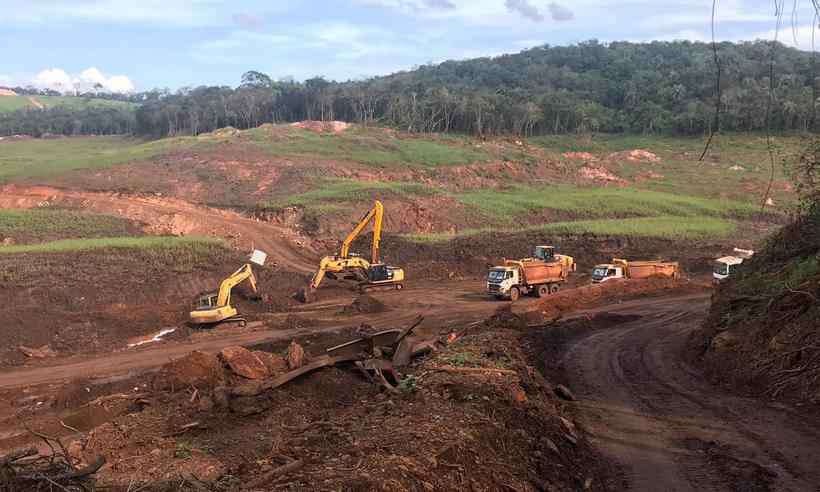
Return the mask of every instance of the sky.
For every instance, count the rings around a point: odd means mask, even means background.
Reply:
[[[410,69],[421,64],[518,52],[542,44],[565,45],[591,39],[603,41],[711,40],[711,0],[361,0],[309,1],[245,0],[0,0],[0,85],[33,85],[61,90],[96,87],[115,92],[204,85],[237,85],[242,73],[249,70],[263,71],[275,79],[290,77],[300,80],[320,75],[335,80],[358,79]],[[786,44],[810,51],[813,13],[810,0],[717,0],[715,35],[720,40],[778,39]],[[774,2],[788,3],[777,31]]]

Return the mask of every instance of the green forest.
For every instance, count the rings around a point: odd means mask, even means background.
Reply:
[[[154,90],[129,96],[136,108],[87,108],[76,111],[58,107],[45,110],[25,109],[0,115],[0,134],[132,134],[155,138],[179,135],[194,135],[228,126],[247,129],[263,123],[307,120],[334,120],[383,125],[411,132],[457,132],[481,136],[507,134],[526,136],[588,132],[695,135],[712,131],[717,100],[716,67],[712,44],[686,41],[641,43],[617,42],[605,44],[592,40],[569,46],[540,46],[515,54],[426,65],[412,70],[359,81],[336,82],[317,77],[303,81],[275,80],[262,72],[245,72],[238,87],[203,86],[175,91]],[[720,131],[810,131],[815,129],[817,92],[814,55],[770,41],[726,42],[716,44],[720,69]]]

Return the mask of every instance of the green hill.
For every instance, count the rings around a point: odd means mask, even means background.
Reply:
[[[34,109],[38,109],[58,107],[63,107],[71,109],[81,109],[93,107],[136,108],[135,104],[127,102],[103,99],[71,96],[32,96],[18,95],[16,96],[0,96],[0,113],[5,112],[10,112],[27,108]]]

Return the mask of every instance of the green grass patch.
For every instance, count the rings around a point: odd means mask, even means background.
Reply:
[[[618,219],[587,220],[564,222],[558,222],[512,229],[494,228],[472,229],[464,230],[455,235],[446,233],[411,234],[403,235],[405,239],[421,243],[440,243],[460,238],[493,233],[513,234],[531,232],[541,232],[555,234],[586,234],[663,238],[668,239],[697,239],[726,237],[735,231],[736,225],[733,221],[712,217],[693,217],[661,216]]]
[[[224,243],[221,239],[202,237],[188,236],[184,237],[170,236],[144,236],[142,237],[115,237],[84,239],[68,239],[36,244],[0,246],[0,254],[33,253],[58,253],[110,249],[130,249],[162,254],[172,250],[184,250],[193,255],[200,252],[205,253],[213,247],[224,247]]]
[[[70,109],[82,109],[90,107],[104,107],[134,109],[138,106],[129,102],[95,98],[91,98],[71,96],[29,96],[20,95],[16,96],[0,96],[0,112],[10,112],[25,108],[36,109],[40,109],[32,100],[36,101],[42,106],[46,108],[63,107]]]
[[[338,205],[331,203],[358,200],[367,194],[378,196],[386,194],[391,194],[409,196],[428,196],[437,193],[435,189],[416,183],[377,181],[360,181],[349,179],[326,179],[318,182],[318,187],[303,193],[285,196],[262,203],[262,208],[280,208],[288,206],[298,206],[325,207],[326,212],[338,209]]]
[[[187,149],[197,145],[205,145],[190,137],[172,138],[148,142],[126,137],[79,137],[49,140],[35,139],[5,142],[0,142],[0,182],[15,178],[56,176],[76,169],[95,169],[104,168],[133,161],[149,159],[173,150]]]
[[[504,191],[485,189],[460,194],[456,197],[466,205],[476,208],[486,215],[503,223],[509,223],[521,215],[547,209],[563,211],[585,218],[601,218],[628,215],[652,217],[662,215],[687,217],[716,216],[749,216],[756,211],[756,207],[748,203],[688,196],[633,188],[582,188],[565,185],[538,188],[532,187],[518,187]]]
[[[424,138],[400,138],[380,129],[352,129],[338,134],[328,133],[320,133],[297,128],[279,128],[261,127],[245,132],[256,144],[270,153],[279,156],[328,159],[356,162],[375,167],[389,167],[397,165],[426,168],[482,162],[489,160],[489,155],[482,151],[461,143],[459,139],[445,138],[436,139]]]
[[[11,237],[18,241],[30,242],[45,239],[55,239],[122,236],[129,235],[133,228],[131,222],[125,219],[111,216],[60,209],[33,209],[29,210],[3,209],[0,212],[0,237]]]

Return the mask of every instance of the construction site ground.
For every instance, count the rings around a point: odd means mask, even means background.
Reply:
[[[124,490],[293,490],[308,488],[329,490],[820,490],[820,437],[816,406],[749,398],[710,384],[684,354],[687,338],[699,328],[707,314],[711,293],[710,261],[736,239],[643,237],[632,235],[556,233],[514,227],[426,242],[391,233],[381,245],[389,260],[405,268],[409,277],[404,290],[375,292],[363,298],[341,282],[327,281],[314,304],[302,304],[292,298],[360,210],[344,201],[313,222],[304,208],[254,206],[290,190],[309,193],[304,177],[322,170],[321,178],[404,183],[421,180],[428,186],[504,188],[493,176],[525,180],[532,171],[545,181],[561,179],[570,171],[558,166],[495,162],[450,167],[435,173],[312,161],[306,158],[278,159],[229,141],[217,143],[207,159],[195,153],[170,154],[146,163],[70,173],[51,179],[21,179],[0,188],[1,209],[70,210],[122,218],[129,234],[220,237],[226,244],[178,253],[109,248],[53,253],[5,253],[0,256],[0,280],[7,298],[0,340],[0,454],[32,444],[49,451],[34,432],[60,438],[79,465],[105,455],[107,462],[97,473],[100,484]],[[278,388],[220,403],[220,387],[243,388],[246,381],[222,364],[225,348],[246,347],[275,366],[297,341],[315,362],[327,348],[378,330],[406,328],[420,315],[425,318],[413,335],[437,340],[436,348],[403,367],[397,393],[373,383],[350,363],[315,370]],[[486,268],[506,257],[522,257],[547,240],[583,265],[559,294],[542,299],[524,298],[513,305],[484,294]],[[237,268],[251,248],[265,250],[270,262],[258,271],[261,298],[254,300],[242,286],[233,298],[249,325],[196,329],[186,323],[191,300]],[[411,196],[387,189],[388,227],[403,233],[444,233],[479,226],[484,219],[446,195]],[[684,265],[684,279],[615,282],[591,287],[588,267],[615,257],[674,259]],[[761,235],[783,219],[772,214],[759,222],[738,220],[737,235]],[[584,217],[552,210],[527,215],[526,224]],[[215,173],[231,178],[221,194],[214,194]],[[597,163],[623,171],[608,159]]]

